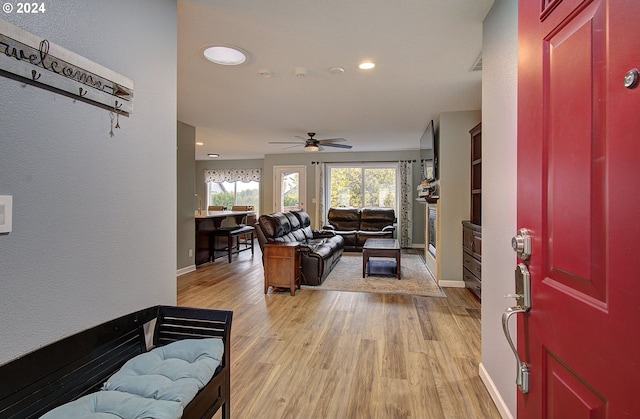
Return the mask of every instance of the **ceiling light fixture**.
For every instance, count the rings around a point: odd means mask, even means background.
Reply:
[[[196,142],[195,144],[198,146],[202,146],[205,144],[202,142]]]
[[[304,146],[304,150],[307,152],[315,152],[319,151],[319,149],[318,145],[312,144],[307,144]]]
[[[208,156],[210,158],[218,158],[220,155],[217,153],[209,153]]]
[[[359,64],[359,69],[365,70],[369,70],[374,68],[375,67],[375,63],[367,61]]]
[[[211,46],[204,49],[203,54],[206,59],[214,63],[222,65],[239,65],[243,63],[247,60],[248,53],[235,46]]]

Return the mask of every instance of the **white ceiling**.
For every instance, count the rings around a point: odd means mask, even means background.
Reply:
[[[422,134],[430,121],[442,111],[481,109],[481,71],[471,71],[482,48],[482,22],[494,0],[178,0],[178,120],[196,127],[196,140],[205,144],[196,148],[196,160],[207,159],[207,153],[219,153],[222,159],[263,158],[265,154],[302,153],[303,147],[286,148],[287,144],[268,144],[269,141],[296,141],[295,135],[306,137],[306,132],[316,132],[318,139],[344,137],[354,149],[325,148],[325,152],[355,152],[417,149]],[[206,61],[202,55],[203,47],[215,44],[239,46],[249,53],[249,60],[241,66],[221,66]],[[376,62],[375,70],[363,71],[356,67],[365,58]],[[331,66],[341,66],[346,70],[341,75],[328,72]],[[295,70],[301,67],[307,70],[306,77],[296,77]],[[260,70],[268,70],[274,75],[268,79],[259,75]]]

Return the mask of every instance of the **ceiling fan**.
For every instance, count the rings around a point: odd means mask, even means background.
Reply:
[[[352,145],[340,144],[340,142],[348,141],[343,138],[319,139],[315,139],[314,137],[317,133],[310,132],[308,134],[309,138],[305,138],[300,136],[294,136],[305,142],[295,141],[272,141],[268,143],[273,144],[297,144],[290,147],[286,147],[285,149],[299,146],[303,145],[305,151],[311,152],[315,152],[323,150],[323,147],[333,147],[347,149],[351,149]]]

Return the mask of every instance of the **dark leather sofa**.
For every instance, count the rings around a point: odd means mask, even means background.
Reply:
[[[366,240],[370,238],[394,238],[396,218],[394,208],[376,208],[330,208],[328,212],[328,223],[322,229],[334,231],[345,239],[345,251],[361,251]]]
[[[292,211],[280,212],[260,216],[256,225],[256,234],[262,251],[265,243],[274,242],[301,242],[301,284],[316,286],[321,284],[341,258],[344,247],[344,239],[332,231],[312,230],[310,217],[305,211]]]

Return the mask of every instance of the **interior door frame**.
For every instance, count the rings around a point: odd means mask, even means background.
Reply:
[[[307,210],[306,200],[307,201],[307,165],[280,165],[273,167],[273,202],[273,212],[283,211],[283,206],[281,186],[280,178],[283,173],[297,172],[299,175],[299,186],[300,208],[305,211]]]

